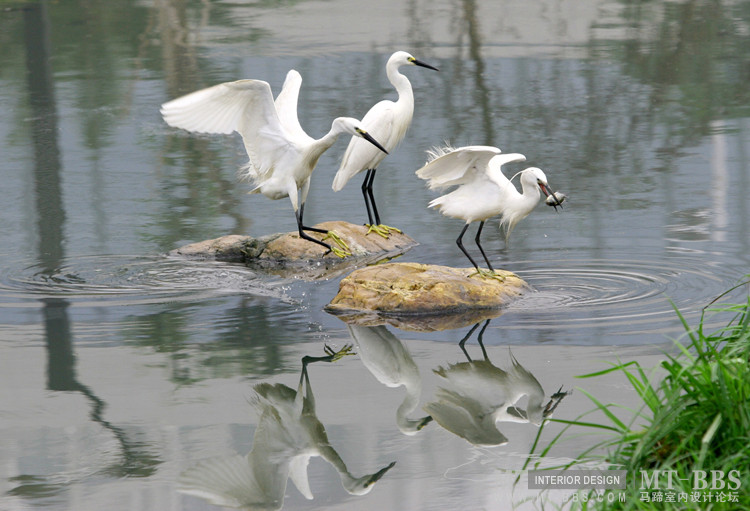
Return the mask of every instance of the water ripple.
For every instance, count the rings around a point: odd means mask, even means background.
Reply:
[[[228,293],[245,293],[258,296],[269,296],[288,302],[293,302],[286,294],[287,287],[282,279],[257,274],[245,266],[233,264],[206,261],[194,262],[161,257],[107,256],[88,256],[65,259],[59,267],[51,271],[39,265],[23,266],[6,266],[0,273],[0,304],[7,306],[20,306],[20,300],[36,300],[59,297],[79,301],[87,301],[91,304],[112,305],[114,301],[129,303],[144,303],[166,300],[192,300],[200,297]]]
[[[570,260],[512,264],[519,275],[532,285],[534,290],[509,306],[507,312],[535,316],[534,325],[576,326],[612,324],[630,324],[634,325],[659,321],[668,316],[674,318],[673,302],[685,315],[699,311],[714,298],[736,283],[741,274],[723,266],[709,267],[704,261],[681,259],[679,263],[671,264],[663,262],[618,260]]]

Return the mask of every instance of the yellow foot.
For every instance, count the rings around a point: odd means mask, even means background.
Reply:
[[[344,258],[352,255],[352,254],[347,244],[342,240],[338,234],[333,231],[328,231],[327,235],[322,239],[325,240],[330,238],[338,246],[331,246],[331,250],[337,257]]]
[[[402,232],[400,229],[383,224],[375,225],[365,224],[369,231],[365,234],[371,234],[369,233],[374,232],[387,240],[389,238],[391,231],[401,234]]]
[[[468,276],[471,277],[475,275],[479,275],[483,278],[493,278],[498,280],[501,282],[505,282],[505,276],[497,273],[493,271],[482,269],[478,269],[473,273]]]
[[[334,351],[330,346],[326,345],[324,346],[324,350],[327,355],[331,357],[330,362],[334,362],[348,355],[356,355],[352,350],[352,344],[348,344],[338,351]]]
[[[335,246],[331,246],[330,250],[333,254],[342,259],[352,255],[351,252],[343,250]]]

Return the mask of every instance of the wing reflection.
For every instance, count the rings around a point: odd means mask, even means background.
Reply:
[[[316,416],[315,401],[307,369],[309,362],[332,362],[350,353],[349,346],[335,353],[326,346],[327,357],[304,357],[299,383],[296,390],[282,384],[262,383],[254,386],[255,395],[252,402],[260,414],[251,452],[246,456],[235,455],[206,460],[187,470],[180,476],[178,491],[203,498],[216,505],[253,509],[282,509],[288,478],[299,490],[308,500],[313,498],[308,479],[307,466],[311,457],[320,456],[333,466],[339,474],[344,490],[353,495],[365,495],[373,486],[396,462],[392,462],[375,473],[359,477],[353,476],[330,443],[323,425]]]
[[[414,435],[433,419],[429,416],[416,419],[411,419],[407,416],[416,409],[420,401],[422,386],[421,376],[417,367],[404,344],[383,325],[375,326],[361,326],[353,324],[347,324],[351,336],[357,348],[357,352],[366,368],[380,383],[393,388],[403,386],[406,392],[404,399],[396,412],[396,422],[401,432],[408,435]]]
[[[459,344],[469,362],[460,362],[433,370],[442,380],[433,400],[423,407],[442,427],[476,445],[483,446],[496,446],[505,444],[508,440],[497,427],[497,422],[512,422],[529,423],[539,426],[545,418],[549,417],[565,395],[561,390],[554,394],[548,403],[544,405],[545,394],[538,380],[509,353],[512,366],[507,370],[501,369],[490,362],[483,344],[482,337],[489,323],[488,319],[482,327],[477,338],[483,354],[483,360],[473,361],[463,346],[480,324],[474,326]],[[525,410],[516,405],[526,395],[527,405]]]

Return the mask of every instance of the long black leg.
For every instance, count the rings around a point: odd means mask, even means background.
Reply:
[[[472,360],[464,346],[465,344],[479,326],[480,323],[476,323],[469,331],[459,343],[459,346],[470,363]],[[491,318],[486,320],[480,331],[478,335],[478,344],[480,345],[485,360],[489,361],[487,353],[483,344],[483,336],[485,331],[489,324]]]
[[[322,233],[327,235],[328,231],[323,229],[316,228],[314,227],[304,226],[303,221],[304,210],[305,204],[303,203],[299,209],[298,222],[303,230],[308,231]]]
[[[352,349],[352,345],[345,345],[343,349],[335,353],[328,345],[325,345],[326,356],[315,357],[307,355],[302,358],[302,369],[298,389],[298,393],[302,388],[303,383],[306,383],[307,387],[307,394],[306,396],[314,406],[314,398],[311,390],[307,368],[308,364],[318,362],[332,362],[346,355],[353,355]]]
[[[373,222],[373,216],[371,210],[370,204],[370,200],[368,196],[368,185],[370,181],[370,176],[374,169],[367,169],[367,171],[364,179],[361,188],[365,203],[367,211],[368,219],[370,225],[376,225]]]
[[[478,327],[479,327],[479,323],[474,324],[468,332],[459,342],[459,346],[465,355],[469,362],[473,362],[471,358],[464,346],[467,341]]]
[[[479,267],[464,247],[462,242],[462,238],[468,228],[469,224],[467,223],[462,230],[459,236],[456,241],[456,243],[461,250],[466,256],[477,270],[479,272]]]
[[[380,218],[377,209],[374,197],[373,188],[372,189],[375,176],[376,169],[371,169],[368,171],[369,179],[367,186],[367,190],[372,208],[373,213],[375,220],[375,225],[380,225]]]
[[[310,230],[316,232],[328,233],[323,230],[312,228],[304,228],[302,221],[302,208],[296,212],[295,211],[297,220],[299,236],[303,239],[315,243],[324,247],[329,251],[331,251],[331,247],[326,243],[320,240],[314,238],[305,233],[304,230]]]
[[[475,242],[481,253],[490,271],[495,272],[484,250],[480,243],[480,238],[485,221],[481,221],[479,225],[475,239]]]
[[[477,337],[478,343],[482,351],[484,359],[489,362],[489,359],[485,348],[483,342],[483,336],[490,322],[491,318],[486,320],[484,324]]]

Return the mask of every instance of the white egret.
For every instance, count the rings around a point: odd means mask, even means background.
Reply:
[[[428,207],[436,207],[446,216],[465,220],[466,224],[456,240],[457,245],[470,261],[481,276],[497,276],[479,240],[486,219],[501,214],[501,223],[505,228],[507,245],[508,238],[515,225],[529,214],[540,200],[540,190],[547,196],[551,195],[544,172],[539,168],[531,167],[519,172],[522,189],[521,194],[502,172],[502,164],[525,161],[525,156],[517,153],[502,154],[500,149],[489,146],[467,146],[458,148],[446,147],[428,151],[428,163],[416,172],[418,177],[427,180],[430,189],[440,189],[457,186],[455,190],[431,201]],[[463,245],[462,238],[469,225],[476,221],[480,221],[475,240],[490,272],[482,271]]]
[[[441,385],[435,393],[436,400],[427,403],[423,408],[442,427],[476,445],[485,446],[495,446],[507,443],[507,437],[497,428],[497,422],[512,422],[529,423],[539,426],[545,418],[549,417],[567,394],[560,389],[544,406],[544,391],[539,381],[510,354],[511,366],[508,370],[501,369],[490,362],[482,341],[482,337],[489,323],[487,319],[477,337],[484,356],[483,360],[475,361],[470,358],[463,345],[480,324],[475,325],[459,344],[469,361],[439,367],[433,371],[441,378]],[[527,405],[525,410],[515,405],[526,395]]]
[[[381,383],[392,388],[403,386],[405,390],[405,397],[396,412],[396,422],[400,431],[407,435],[414,435],[423,429],[431,420],[430,416],[412,419],[407,416],[417,408],[421,397],[422,381],[417,366],[402,341],[392,334],[384,325],[372,326],[364,326],[347,324],[350,334],[357,348],[357,353],[368,371]]]
[[[308,363],[320,361],[331,362],[350,353],[351,345],[337,352],[326,347],[327,357],[305,357],[297,391],[283,384],[262,383],[254,386],[255,395],[253,401],[261,414],[255,431],[252,450],[247,456],[233,455],[205,460],[183,472],[180,477],[178,491],[203,498],[216,505],[256,509],[282,509],[287,483],[289,479],[308,500],[314,498],[308,482],[307,467],[311,457],[320,456],[335,467],[339,474],[344,490],[353,495],[367,494],[374,485],[395,463],[391,463],[373,474],[357,477],[352,475],[339,455],[331,445],[323,425],[316,415],[315,402],[307,370]]]
[[[194,92],[163,104],[160,109],[164,119],[171,126],[198,133],[229,134],[236,131],[241,135],[250,161],[243,169],[243,177],[253,180],[254,187],[250,193],[260,193],[273,200],[289,197],[295,212],[300,237],[323,246],[343,257],[346,253],[305,233],[309,231],[324,233],[339,242],[335,234],[319,229],[305,226],[303,222],[304,207],[309,189],[311,175],[321,155],[332,146],[340,134],[348,134],[365,139],[380,151],[387,152],[363,127],[359,120],[347,117],[335,118],[328,134],[316,140],[305,133],[297,119],[297,100],[302,78],[296,70],[290,70],[275,104],[268,82],[258,80],[242,80],[220,84]]]
[[[388,60],[386,66],[387,77],[398,93],[398,101],[382,100],[373,106],[362,119],[363,125],[373,137],[382,143],[387,151],[393,151],[403,139],[411,123],[414,109],[414,98],[411,84],[407,77],[399,72],[400,66],[413,65],[435,70],[439,69],[418,60],[407,52],[397,50]],[[334,191],[340,191],[352,177],[366,170],[366,174],[361,188],[367,210],[370,231],[374,231],[387,239],[390,229],[398,230],[381,224],[372,189],[376,169],[385,156],[385,152],[374,150],[367,144],[362,144],[358,138],[352,138],[343,157],[340,167],[334,178],[332,187]]]

